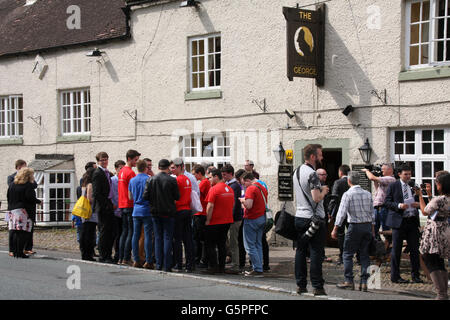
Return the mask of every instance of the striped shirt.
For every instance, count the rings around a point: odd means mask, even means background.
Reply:
[[[347,218],[348,223],[374,223],[373,214],[373,202],[371,193],[363,189],[358,185],[356,185],[351,187],[348,191],[343,194],[342,198],[336,218],[335,226],[341,226],[346,218]]]

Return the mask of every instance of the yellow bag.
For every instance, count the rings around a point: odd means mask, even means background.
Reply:
[[[89,201],[85,196],[81,196],[77,201],[72,211],[72,215],[80,217],[85,219],[89,219],[90,218],[92,214],[92,210],[91,205]]]

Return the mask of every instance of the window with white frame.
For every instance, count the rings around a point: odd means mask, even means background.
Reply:
[[[22,96],[16,95],[12,95],[10,96],[0,96],[0,138],[23,137],[23,100]]]
[[[60,111],[61,117],[61,131],[62,135],[83,134],[90,133],[91,127],[91,114],[90,89],[79,89],[81,90],[63,91],[60,93],[61,107]]]
[[[436,195],[435,182],[435,174],[437,171],[450,169],[450,128],[442,128],[430,129],[417,129],[395,130],[391,131],[391,157],[393,162],[398,165],[404,162],[410,166],[412,170],[412,178],[417,184],[428,183],[432,184],[433,194]]]
[[[221,36],[216,34],[217,35],[211,35],[199,37],[194,37],[189,39],[189,45],[190,81],[190,91],[204,90],[211,89],[216,89],[220,88],[221,82]]]
[[[230,137],[225,133],[222,134],[214,135],[205,134],[201,135],[192,135],[181,137],[180,146],[180,156],[183,157],[186,168],[186,170],[190,172],[195,164],[200,164],[203,162],[210,163],[218,169],[231,162],[230,143]]]
[[[41,200],[42,204],[37,207],[36,222],[69,222],[71,218],[71,209],[76,201],[75,190],[75,186],[74,171],[56,171],[54,172],[41,172],[40,180],[37,180],[38,185],[37,192],[37,198]]]
[[[406,11],[405,60],[407,68],[412,69],[419,67],[450,64],[450,0],[408,0],[406,3]]]

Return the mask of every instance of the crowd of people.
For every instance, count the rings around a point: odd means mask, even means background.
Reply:
[[[269,250],[266,234],[268,186],[259,177],[252,161],[247,160],[244,169],[235,170],[230,163],[219,169],[207,163],[197,164],[188,172],[181,157],[172,160],[162,159],[158,162],[159,174],[152,171],[152,160],[148,158],[140,159],[141,154],[135,150],[127,150],[126,161],[118,160],[114,163],[115,175],[108,171],[109,157],[106,152],[98,152],[95,162],[87,163],[76,195],[87,197],[93,211],[89,218],[73,217],[73,226],[77,226],[77,236],[82,260],[105,262],[170,272],[192,272],[197,269],[206,274],[243,274],[250,277],[262,277],[269,269]],[[369,179],[375,183],[374,196],[360,186],[361,172],[351,171],[349,165],[339,166],[339,179],[335,181],[331,189],[326,185],[327,173],[322,167],[322,145],[310,144],[303,149],[304,163],[295,170],[292,178],[296,200],[295,225],[298,237],[295,241],[295,277],[299,295],[307,292],[307,260],[310,264],[310,279],[314,295],[325,295],[322,262],[331,260],[324,255],[329,222],[333,224],[330,236],[338,241],[339,257],[337,263],[344,265],[344,280],[337,288],[354,290],[353,259],[355,255],[361,267],[359,290],[367,292],[368,268],[370,264],[369,249],[374,240],[384,238],[386,249],[390,250],[391,282],[396,283],[409,283],[400,274],[400,262],[404,239],[410,256],[412,283],[422,283],[420,272],[420,256],[424,262],[436,289],[438,299],[448,299],[448,276],[444,259],[450,259],[449,219],[450,213],[450,174],[446,171],[436,172],[436,188],[438,196],[432,197],[430,184],[426,187],[427,197],[424,201],[423,190],[411,183],[412,169],[405,164],[398,168],[398,180],[394,176],[394,167],[390,164],[382,165],[382,176],[378,176],[366,169],[362,169]],[[32,235],[35,222],[36,204],[41,202],[36,198],[33,169],[27,167],[25,161],[19,159],[16,163],[17,172],[8,177],[8,219],[10,234],[10,256],[26,258],[32,252]],[[423,233],[420,228],[418,208],[428,218]],[[247,255],[251,268],[245,269]]]
[[[416,283],[423,283],[419,273],[421,256],[436,289],[436,299],[448,300],[448,276],[444,259],[450,258],[450,231],[449,227],[450,205],[450,174],[446,171],[436,172],[435,183],[438,196],[432,197],[430,184],[426,186],[428,205],[424,201],[423,189],[411,181],[412,169],[405,164],[397,168],[398,180],[394,176],[394,167],[390,164],[383,164],[382,169],[382,176],[378,177],[367,169],[363,169],[368,179],[375,183],[375,196],[360,187],[361,172],[351,171],[348,165],[339,166],[339,179],[335,181],[330,195],[329,188],[321,177],[326,176],[326,171],[320,168],[323,158],[321,145],[311,144],[305,147],[303,151],[305,163],[294,171],[293,180],[296,198],[295,226],[298,232],[295,260],[295,275],[299,294],[307,292],[307,271],[306,256],[310,255],[310,279],[314,295],[325,295],[322,263],[325,259],[325,247],[327,232],[327,221],[334,224],[331,234],[332,238],[337,240],[340,252],[338,263],[344,264],[344,282],[337,284],[337,288],[354,290],[353,260],[356,253],[361,269],[359,290],[367,292],[368,268],[370,264],[369,248],[375,239],[381,240],[380,232],[384,236],[386,249],[391,249],[390,260],[390,280],[394,283],[410,283],[400,276],[400,263],[404,239],[406,241],[411,263],[411,282]],[[419,207],[424,216],[428,216],[424,230],[420,232]]]

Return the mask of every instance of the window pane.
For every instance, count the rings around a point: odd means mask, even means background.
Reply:
[[[444,46],[444,42],[442,41],[438,41],[434,42],[435,57],[435,61],[443,61]]]
[[[215,68],[214,65],[214,55],[208,55],[208,70],[211,70]]]
[[[420,19],[420,11],[421,3],[419,2],[415,3],[412,3],[411,6],[411,22],[418,22]]]
[[[198,55],[198,45],[197,41],[192,41],[192,55]]]
[[[56,178],[56,174],[52,173],[50,175],[50,183],[55,183]]]
[[[429,23],[424,23],[422,24],[421,37],[421,41],[422,43],[430,41],[429,40]]]
[[[63,183],[63,174],[62,173],[58,173],[57,176],[57,183]]]
[[[216,71],[216,86],[220,86],[220,71]]]
[[[418,24],[414,25],[411,25],[410,38],[410,44],[415,44],[419,43],[419,31],[420,25]]]
[[[64,176],[64,183],[70,183],[71,181],[70,177],[70,173],[65,173]]]
[[[444,144],[442,143],[434,143],[434,154],[444,154]]]
[[[405,149],[406,149],[405,153],[408,154],[414,154],[415,152],[415,145],[411,143],[407,143],[409,144],[405,144]]]
[[[215,52],[221,52],[221,37],[216,37],[215,40]]]
[[[422,146],[422,153],[425,154],[431,154],[432,152],[432,144],[430,143],[423,143]]]
[[[205,73],[200,73],[199,76],[199,87],[201,88],[205,87]]]
[[[404,141],[404,131],[395,131],[395,135],[394,139],[396,142],[400,141]]]
[[[209,73],[209,86],[211,87],[215,85],[214,80],[214,73],[215,72],[211,71]]]
[[[198,58],[192,58],[192,70],[193,72],[197,72],[198,70]]]
[[[424,162],[422,162],[422,176],[425,177],[432,177],[432,163],[428,161]]]
[[[430,141],[432,140],[431,136],[432,138],[432,131],[430,130],[423,130],[422,133],[422,141]]]
[[[428,57],[428,45],[422,45],[421,48],[421,59],[420,63],[423,64],[428,64],[429,60]]]
[[[439,162],[434,162],[434,174],[435,176],[436,172],[444,170],[444,162],[438,161]]]
[[[429,19],[430,15],[430,5],[429,1],[424,1],[422,7],[422,21],[430,20]]]
[[[395,144],[395,154],[404,154],[404,150],[403,152],[404,149],[403,146],[404,148],[404,145],[400,143],[396,143],[398,144]]]
[[[198,74],[192,74],[192,87],[194,88],[198,88]]]
[[[200,71],[204,71],[205,69],[204,70],[205,66],[205,57],[200,57],[199,60],[199,69]]]
[[[214,38],[209,38],[208,41],[208,51],[209,53],[213,53],[214,51]]]
[[[434,130],[434,141],[443,141],[444,139],[444,130]]]
[[[406,135],[406,140],[404,141],[415,141],[415,131],[405,131]]]
[[[221,67],[221,56],[220,54],[216,54],[215,57],[215,67],[216,69],[220,69]]]
[[[446,3],[445,5],[446,0],[441,0],[437,1],[437,16],[445,16],[445,7]]]
[[[417,46],[411,46],[410,49],[410,65],[418,65],[419,57],[419,47]]]
[[[199,53],[197,54],[202,55],[205,53],[204,50],[204,40],[199,40]]]

